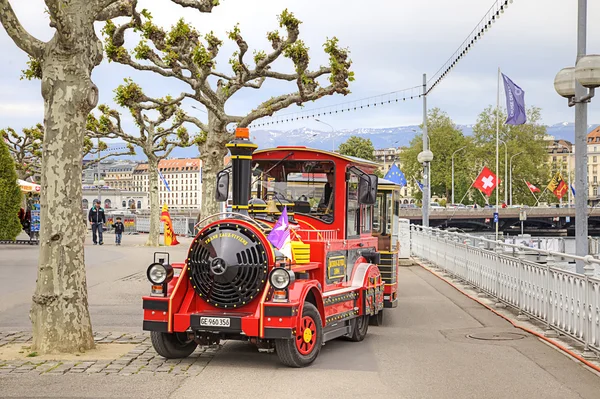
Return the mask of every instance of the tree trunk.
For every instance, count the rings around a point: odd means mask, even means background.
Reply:
[[[153,157],[149,157],[149,161],[148,166],[149,170],[149,183],[150,205],[150,229],[146,246],[159,246],[160,232],[160,206],[158,194],[159,187],[158,186],[158,160]]]
[[[202,219],[211,215],[221,212],[221,204],[215,200],[216,180],[217,173],[225,167],[224,163],[224,159],[228,151],[225,145],[229,140],[231,134],[225,131],[222,132],[210,130],[208,133],[206,142],[199,148],[200,154],[200,158],[202,161],[202,196],[201,213],[200,218]]]
[[[86,233],[86,215],[82,215],[82,150],[87,115],[96,106],[98,98],[97,87],[91,82],[91,70],[102,60],[101,46],[95,35],[93,23],[87,12],[85,2],[61,2],[67,30],[63,35],[57,34],[46,46],[42,66],[42,95],[44,99],[44,115],[45,132],[42,162],[40,250],[37,281],[30,316],[33,326],[33,350],[40,353],[84,351],[95,347],[88,307],[86,275],[83,246]]]

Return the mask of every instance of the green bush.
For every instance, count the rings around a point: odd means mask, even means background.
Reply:
[[[15,240],[22,229],[18,216],[20,208],[22,195],[18,182],[14,162],[4,141],[0,139],[0,240]]]

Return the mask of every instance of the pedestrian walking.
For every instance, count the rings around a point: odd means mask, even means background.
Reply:
[[[107,222],[105,218],[104,209],[100,205],[100,200],[96,199],[93,206],[90,210],[88,215],[88,219],[91,224],[92,229],[93,243],[95,245],[103,245],[103,236],[102,225]]]
[[[122,234],[124,231],[124,226],[122,222],[121,221],[121,217],[117,217],[116,219],[116,223],[114,223],[113,227],[115,230],[115,242],[117,246],[121,245]]]

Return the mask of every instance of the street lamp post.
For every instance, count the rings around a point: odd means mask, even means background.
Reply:
[[[586,55],[587,17],[587,0],[578,0],[577,43],[577,49],[576,66],[562,69],[555,77],[554,86],[558,94],[568,99],[570,107],[575,106],[575,180],[576,192],[575,196],[576,214],[575,230],[576,242],[576,256],[583,257],[588,256],[588,241],[587,198],[588,194],[587,149],[587,104],[594,96],[596,87],[600,87],[600,55]],[[576,260],[576,273],[593,273],[593,266],[586,264],[581,260]]]
[[[333,134],[335,130],[331,125],[327,123],[315,118],[315,121],[319,122],[328,126],[331,128],[332,138],[332,152],[336,151],[335,150],[335,139]]]
[[[510,205],[513,205],[512,186],[512,161],[514,157],[523,153],[525,151],[522,151],[518,153],[511,156],[510,161],[510,168],[509,166],[510,172]]]
[[[504,203],[507,204],[508,202],[507,194],[508,192],[506,189],[507,181],[508,177],[507,172],[508,163],[507,154],[507,144],[503,140],[499,140],[500,144],[501,142],[505,147],[505,180],[504,178],[505,184],[504,188],[505,190],[505,199]]]
[[[423,187],[422,216],[422,225],[425,227],[429,227],[429,212],[431,187],[430,182],[430,164],[433,159],[433,154],[429,149],[429,141],[427,127],[427,103],[426,99],[427,87],[427,83],[426,74],[423,74],[423,127],[422,131],[423,139],[423,151],[417,155],[417,161],[423,165],[423,178],[424,182]]]
[[[452,200],[451,204],[454,205],[455,203],[454,183],[454,155],[458,152],[466,148],[466,146],[464,146],[455,151],[454,152],[452,155],[451,160],[452,158],[452,188],[451,186],[452,192]]]

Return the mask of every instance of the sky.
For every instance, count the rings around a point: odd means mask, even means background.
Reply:
[[[226,38],[226,33],[237,23],[250,47],[249,56],[256,49],[270,50],[265,33],[279,28],[276,16],[286,7],[301,20],[300,37],[310,49],[311,68],[315,69],[328,62],[321,46],[328,37],[336,36],[342,46],[349,48],[356,80],[350,84],[351,94],[331,96],[305,105],[305,109],[325,107],[421,85],[423,72],[432,76],[449,58],[485,14],[494,0],[385,0],[366,2],[362,0],[263,0],[259,1],[225,0],[208,15],[182,8],[166,0],[140,0],[140,8],[147,8],[153,13],[155,22],[167,29],[182,17],[202,33],[212,31],[225,42],[216,63],[221,72],[230,72],[227,60],[237,46]],[[541,107],[543,123],[548,125],[574,121],[574,110],[554,91],[553,80],[558,70],[575,64],[576,45],[577,0],[515,0],[509,7],[451,72],[428,96],[428,107],[440,107],[458,124],[474,124],[483,108],[496,103],[498,67],[524,90],[526,105]],[[43,104],[39,81],[19,80],[28,58],[0,28],[0,45],[3,61],[0,66],[0,128],[10,126],[18,130],[43,121]],[[422,120],[422,102],[418,99],[356,112],[328,115],[320,119],[336,129],[377,128],[419,124]],[[140,84],[149,95],[176,95],[187,88],[181,83],[104,60],[93,72],[92,78],[100,90],[100,103],[113,104],[113,90],[129,76]],[[294,91],[295,85],[268,81],[261,90],[247,89],[238,92],[225,107],[228,113],[242,115],[272,96]],[[37,38],[46,41],[52,37],[53,29],[49,27],[42,0],[11,0],[13,7],[24,27]],[[600,1],[588,1],[588,54],[600,53],[600,24],[591,22],[600,20]],[[274,128],[282,130],[304,127],[326,130],[331,128],[313,120],[305,120],[293,123],[279,124]],[[588,123],[600,123],[600,96],[589,104]],[[286,73],[294,71],[290,60],[279,60],[273,69]],[[186,105],[187,111],[202,119],[205,114]],[[131,34],[125,42],[130,49],[138,43]],[[125,128],[135,131],[130,119],[126,117]],[[293,113],[298,109],[288,109],[279,114]],[[504,94],[501,90],[501,105],[505,104]],[[102,28],[102,23],[97,23],[97,32]]]

